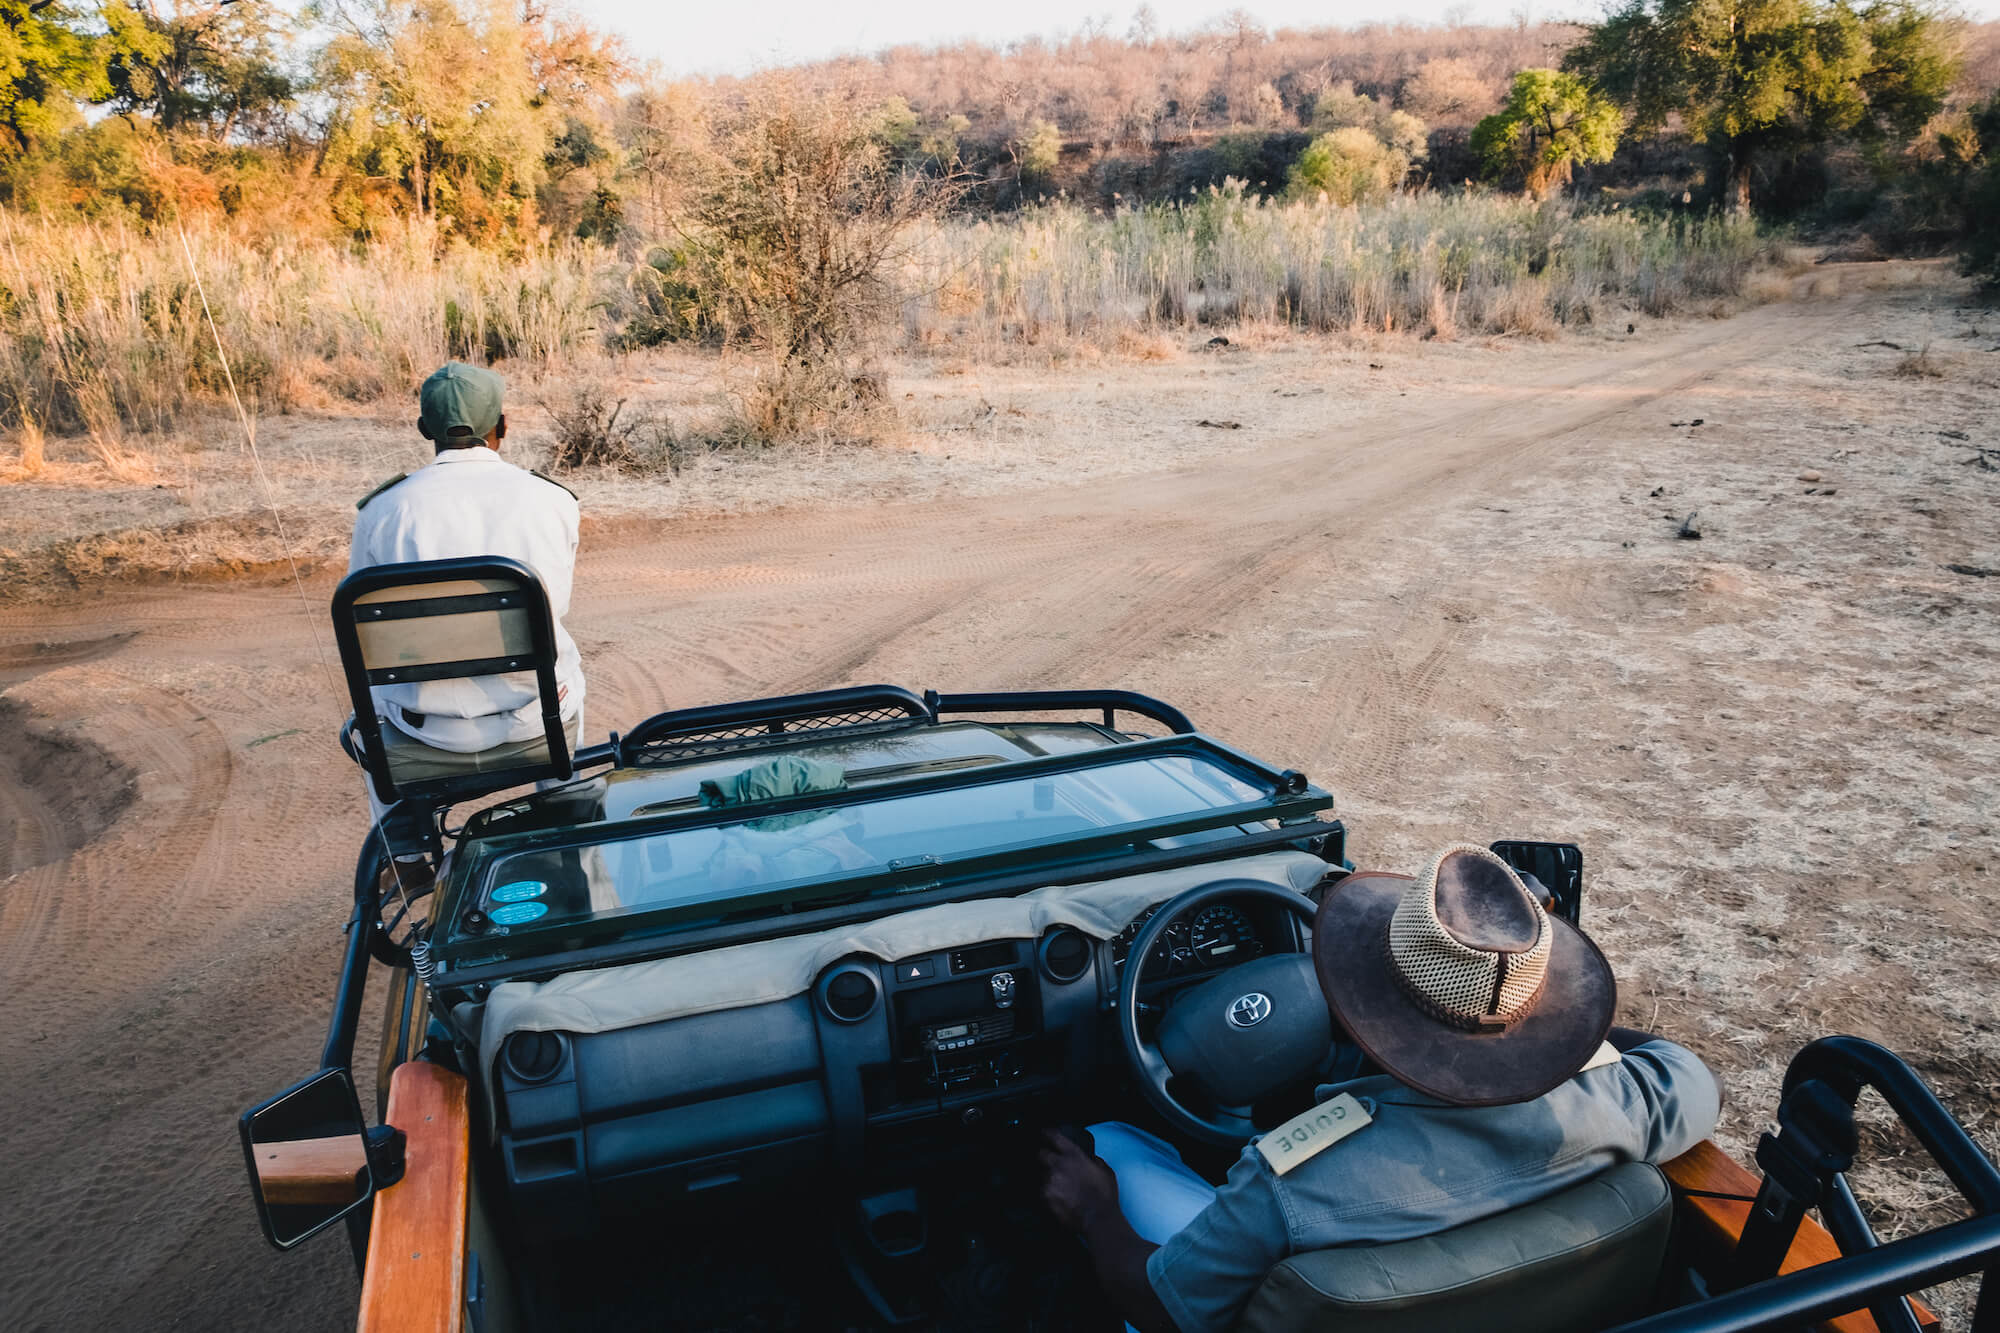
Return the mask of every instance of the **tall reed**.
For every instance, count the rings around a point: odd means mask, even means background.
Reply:
[[[1030,341],[1132,330],[1184,330],[1254,321],[1322,331],[1452,333],[1459,331],[1534,332],[1590,322],[1625,305],[1658,315],[1737,291],[1768,249],[1750,223],[1705,216],[1647,217],[1495,195],[1406,195],[1363,208],[1258,199],[1232,184],[1181,202],[1097,213],[1066,202],[1032,209],[1007,222],[959,222],[940,228],[906,278],[922,294],[905,309],[905,329],[919,339],[959,341],[966,334]]]
[[[1101,213],[1065,201],[998,218],[955,218],[935,227],[902,261],[900,327],[878,329],[879,341],[998,353],[1015,344],[1167,334],[1254,321],[1326,332],[1538,332],[1595,321],[1618,307],[1661,313],[1736,293],[1769,249],[1750,225],[1712,217],[1644,217],[1487,194],[1401,196],[1365,209],[1255,198],[1234,183],[1181,201]],[[248,242],[222,230],[196,229],[187,239],[239,386],[253,410],[291,410],[403,393],[443,358],[501,361],[545,374],[578,356],[703,330],[704,320],[659,318],[661,276],[648,263],[593,244],[554,241],[508,256],[450,241],[425,222],[408,222],[361,244]],[[41,433],[86,435],[114,470],[130,436],[169,432],[189,414],[219,406],[227,388],[178,234],[111,224],[52,225],[0,210],[0,427],[16,436],[19,474],[39,465]],[[698,304],[719,296],[691,290],[673,298]]]
[[[109,449],[129,432],[166,432],[192,409],[212,407],[226,392],[226,382],[187,263],[191,252],[238,386],[254,408],[285,410],[342,399],[364,401],[407,387],[444,358],[512,359],[544,368],[597,343],[608,254],[579,244],[545,246],[511,258],[457,244],[440,244],[434,229],[418,222],[386,232],[368,246],[249,244],[221,231],[196,230],[183,251],[179,235],[106,224],[54,225],[0,212],[0,425],[87,435]]]

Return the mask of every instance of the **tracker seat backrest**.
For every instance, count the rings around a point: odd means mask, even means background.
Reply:
[[[497,556],[381,565],[355,571],[341,582],[332,600],[335,635],[354,712],[353,727],[361,761],[385,801],[410,800],[444,804],[543,779],[570,777],[573,760],[560,716],[553,621],[545,592],[535,574],[522,563]],[[451,756],[414,742],[383,723],[373,687],[512,673],[533,672],[544,734],[532,742],[507,745],[479,756]]]
[[[1348,1247],[1293,1255],[1272,1270],[1239,1319],[1236,1333],[1444,1333],[1593,1333],[1644,1313],[1658,1286],[1671,1231],[1672,1196],[1661,1171],[1645,1163],[1627,1163],[1543,1200],[1435,1235],[1385,1245]]]

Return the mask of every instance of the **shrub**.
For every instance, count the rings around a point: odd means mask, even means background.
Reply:
[[[1291,198],[1307,200],[1322,198],[1341,206],[1382,199],[1397,189],[1410,172],[1411,157],[1358,126],[1332,130],[1315,138],[1292,168],[1288,184]]]
[[[553,471],[567,471],[585,467],[625,467],[637,458],[633,440],[634,422],[629,420],[621,427],[618,419],[626,404],[625,398],[609,403],[609,393],[602,383],[587,379],[576,382],[566,394],[541,401],[550,418],[552,442],[548,465]]]
[[[1016,148],[1018,176],[1023,190],[1046,189],[1050,183],[1060,158],[1062,142],[1057,126],[1046,120],[1036,120]]]
[[[687,451],[686,443],[664,411],[652,405],[634,405],[628,412],[626,399],[612,400],[612,389],[603,381],[587,374],[575,379],[568,391],[540,400],[550,419],[551,441],[547,464],[551,471],[572,471],[585,468],[604,468],[624,471],[677,473]]]
[[[2000,285],[2000,95],[1995,95],[1973,116],[1970,130],[1979,140],[1978,155],[1983,161],[1971,175],[1965,188],[1964,223],[1966,240],[1961,262],[1966,272],[1984,278],[1989,284]],[[1960,152],[1969,156],[1969,146],[1961,145]]]
[[[896,166],[876,133],[880,111],[850,86],[830,86],[776,76],[764,82],[735,114],[720,124],[699,194],[691,206],[688,252],[693,287],[725,338],[746,340],[762,357],[756,392],[761,410],[748,415],[773,439],[825,427],[841,396],[823,389],[851,378],[847,369],[872,328],[889,323],[899,293],[895,276],[917,224],[940,214],[958,194],[961,182],[951,170],[936,174]]]

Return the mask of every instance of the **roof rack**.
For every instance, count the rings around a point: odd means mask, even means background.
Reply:
[[[764,746],[798,738],[803,733],[863,733],[938,722],[943,714],[1023,714],[1080,710],[1101,712],[1103,726],[1115,729],[1117,713],[1131,713],[1157,722],[1175,734],[1194,734],[1195,727],[1182,711],[1146,695],[1120,690],[1036,691],[944,694],[928,689],[921,697],[903,688],[886,684],[844,688],[671,711],[648,718],[603,753],[591,749],[577,755],[579,768],[608,760],[623,768],[657,766],[700,755]]]
[[[937,721],[925,700],[899,687],[878,684],[669,711],[649,718],[616,742],[616,763],[622,767],[644,767],[674,762],[692,756],[777,743],[807,732],[866,732]]]

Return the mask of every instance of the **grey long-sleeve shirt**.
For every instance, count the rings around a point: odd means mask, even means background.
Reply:
[[[1660,1039],[1639,1045],[1615,1063],[1587,1070],[1532,1102],[1477,1109],[1449,1106],[1380,1075],[1320,1088],[1319,1101],[1348,1092],[1369,1112],[1373,1122],[1280,1177],[1252,1143],[1232,1167],[1214,1202],[1149,1257],[1147,1279],[1183,1333],[1227,1329],[1275,1264],[1295,1253],[1347,1245],[1384,1243],[1427,1235],[1533,1202],[1626,1161],[1667,1161],[1710,1134],[1719,1117],[1719,1089],[1712,1074],[1691,1051]]]

